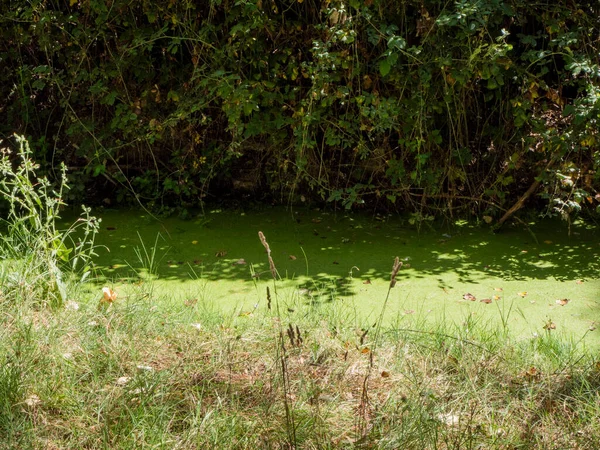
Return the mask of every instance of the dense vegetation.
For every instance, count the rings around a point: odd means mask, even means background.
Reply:
[[[598,119],[600,114],[600,12],[596,1],[534,2],[527,0],[347,0],[217,0],[193,1],[3,0],[0,16],[0,98],[0,131],[5,137],[16,131],[29,137],[35,158],[50,175],[62,160],[68,165],[73,188],[69,194],[79,200],[91,196],[108,201],[139,201],[154,208],[189,207],[229,194],[282,201],[319,200],[343,205],[409,209],[423,218],[440,211],[473,214],[496,220],[530,196],[538,212],[568,216],[584,207],[593,212],[600,200]]]

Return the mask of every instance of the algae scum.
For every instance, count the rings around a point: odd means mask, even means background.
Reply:
[[[466,328],[475,322],[504,324],[515,336],[530,337],[549,332],[564,334],[594,347],[600,344],[600,330],[594,331],[600,320],[600,244],[592,227],[581,224],[572,228],[570,235],[564,224],[555,221],[532,225],[531,233],[521,227],[507,227],[498,234],[492,234],[488,228],[460,222],[439,231],[425,225],[419,230],[399,217],[376,218],[321,211],[273,209],[251,213],[208,211],[202,218],[186,221],[175,219],[156,220],[141,211],[104,211],[98,215],[103,219],[97,268],[101,283],[123,292],[133,285],[151,284],[154,301],[168,300],[207,307],[240,317],[251,317],[254,312],[267,307],[266,286],[274,287],[265,251],[258,238],[258,230],[266,234],[279,275],[283,278],[277,285],[278,301],[290,311],[305,307],[337,308],[350,321],[366,325],[379,316],[388,288],[393,258],[399,256],[403,264],[386,308],[386,322],[401,326],[418,326],[418,321],[452,321]]]

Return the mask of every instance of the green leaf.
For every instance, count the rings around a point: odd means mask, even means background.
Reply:
[[[386,59],[382,60],[381,60],[379,64],[379,69],[382,76],[384,77],[390,72],[391,68],[390,62]]]

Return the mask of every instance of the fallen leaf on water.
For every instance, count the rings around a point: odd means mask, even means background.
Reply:
[[[493,300],[500,300],[501,298],[502,297],[498,295],[494,295],[493,298]]]
[[[494,288],[494,290],[498,292],[502,292],[503,290],[503,288]]]
[[[492,302],[492,300],[488,298],[485,298],[483,299],[479,301],[486,304],[491,304]]]
[[[544,243],[547,244],[551,244],[554,243],[550,240],[545,240]]]
[[[197,298],[193,298],[191,299],[185,300],[184,304],[187,306],[193,306],[197,303],[198,299]]]
[[[291,255],[290,253],[289,258],[291,260],[297,260],[297,257],[295,255]]]
[[[367,279],[363,281],[363,284],[372,284],[370,279]]]
[[[390,377],[390,373],[389,372],[384,370],[384,371],[381,372],[381,377],[384,378],[388,378]]]
[[[518,292],[517,295],[523,298],[527,296],[529,294],[525,291],[521,292]]]
[[[245,259],[241,258],[243,259],[240,259],[235,262],[234,261],[234,265],[243,265],[247,264],[245,260]]]
[[[463,299],[466,300],[472,301],[476,301],[476,297],[473,295],[469,293],[465,293],[463,296]]]
[[[556,303],[562,306],[566,305],[569,301],[569,299],[563,298],[565,299],[560,299],[556,300]]]
[[[521,250],[521,253],[525,254],[529,252],[526,250]]]
[[[367,347],[365,347],[361,349],[361,353],[364,354],[368,354],[370,351],[371,350]]]

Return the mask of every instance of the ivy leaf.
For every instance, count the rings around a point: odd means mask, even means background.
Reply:
[[[381,60],[379,64],[379,69],[382,76],[384,77],[390,72],[391,68],[390,62],[386,59],[382,60]]]

